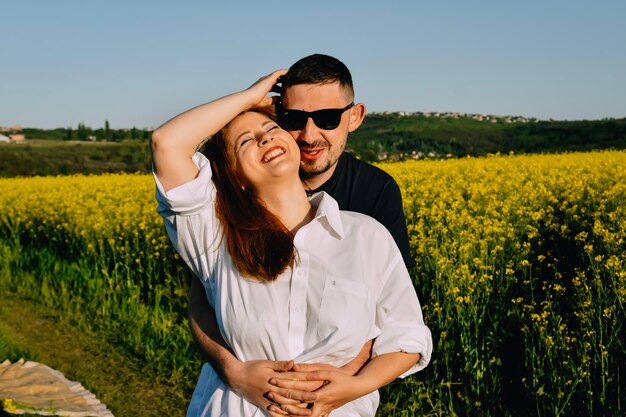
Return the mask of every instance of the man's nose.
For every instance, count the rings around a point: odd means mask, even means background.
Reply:
[[[312,118],[309,117],[304,127],[300,132],[298,139],[309,144],[314,142],[319,130],[319,129],[315,124]]]

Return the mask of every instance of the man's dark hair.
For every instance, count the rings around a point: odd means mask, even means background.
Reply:
[[[350,72],[344,63],[333,57],[321,54],[313,54],[299,60],[290,67],[287,73],[281,78],[282,88],[286,88],[290,86],[304,84],[326,84],[339,82],[340,86],[347,89],[354,96],[354,92],[352,78]]]

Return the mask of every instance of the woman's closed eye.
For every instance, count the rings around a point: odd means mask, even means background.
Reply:
[[[239,141],[238,149],[242,148],[245,144],[255,139],[251,137],[247,137],[249,138],[245,138]]]
[[[258,139],[255,137],[249,136],[251,137],[247,137],[240,139],[237,145],[237,150],[241,149],[243,146],[251,141],[254,141]],[[268,129],[264,132],[267,133],[280,127],[276,124],[271,124],[273,125],[269,125]]]

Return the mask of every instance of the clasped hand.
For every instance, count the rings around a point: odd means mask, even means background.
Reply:
[[[326,416],[333,410],[360,396],[358,378],[353,376],[349,371],[325,364],[305,364],[297,365],[292,361],[280,361],[259,360],[255,361],[240,362],[240,367],[232,372],[233,377],[229,378],[232,388],[247,400],[266,410],[271,417],[296,416],[309,416],[313,417]]]

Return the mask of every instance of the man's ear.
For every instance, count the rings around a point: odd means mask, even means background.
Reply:
[[[366,112],[366,105],[363,103],[356,103],[350,111],[350,117],[348,129],[348,132],[352,132],[356,130],[360,126],[364,119]]]

